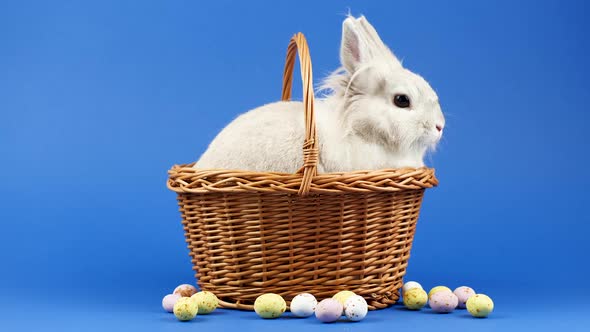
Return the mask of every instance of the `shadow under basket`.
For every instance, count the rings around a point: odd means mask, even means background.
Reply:
[[[193,168],[194,164],[176,165],[169,171],[168,187],[177,193],[186,240],[199,286],[216,294],[222,307],[252,310],[255,299],[263,293],[277,293],[284,297],[288,304],[295,295],[304,292],[312,293],[319,300],[330,297],[340,290],[349,290],[366,298],[370,309],[385,308],[398,300],[409,257],[424,190],[438,185],[432,168],[412,168],[317,174],[318,153],[313,108],[311,64],[305,38],[299,33],[293,37],[288,49],[283,86],[283,100],[289,100],[294,62],[298,49],[303,82],[306,136],[303,146],[303,166],[296,174],[255,172],[232,170]]]

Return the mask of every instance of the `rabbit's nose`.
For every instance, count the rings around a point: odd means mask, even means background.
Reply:
[[[442,131],[443,127],[443,125],[437,124],[436,127],[437,131],[440,132]]]

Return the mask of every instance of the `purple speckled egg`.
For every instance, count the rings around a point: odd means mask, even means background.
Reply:
[[[316,318],[322,322],[326,323],[330,323],[338,320],[341,316],[343,312],[343,306],[340,302],[335,299],[331,298],[327,298],[318,303],[315,312]]]
[[[457,288],[456,288],[453,293],[457,296],[458,300],[458,308],[465,309],[467,300],[472,296],[476,294],[474,290],[471,288],[466,286],[462,286]]]
[[[448,313],[452,311],[457,307],[458,303],[458,299],[456,295],[451,292],[447,290],[443,290],[435,293],[431,296],[429,300],[429,304],[433,311],[440,313]]]
[[[164,310],[171,313],[173,310],[175,303],[182,297],[178,294],[168,294],[163,298],[162,302],[162,306]]]

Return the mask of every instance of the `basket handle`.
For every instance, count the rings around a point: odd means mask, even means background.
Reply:
[[[299,53],[299,58],[303,88],[303,100],[305,115],[305,137],[303,147],[303,165],[296,173],[304,173],[298,194],[305,197],[310,191],[312,179],[317,173],[317,167],[319,155],[318,144],[315,121],[314,110],[314,98],[312,68],[311,59],[307,42],[304,35],[299,32],[291,38],[287,51],[286,60],[283,77],[282,96],[282,101],[287,101],[291,99],[294,63],[296,54]]]

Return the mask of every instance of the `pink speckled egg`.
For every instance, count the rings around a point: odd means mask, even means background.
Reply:
[[[476,294],[474,290],[471,288],[466,286],[462,286],[457,288],[456,288],[453,293],[457,296],[458,300],[458,308],[465,309],[467,300],[472,296]]]
[[[456,295],[449,291],[443,290],[444,291],[439,291],[431,295],[429,300],[429,304],[433,311],[440,313],[448,313],[452,311],[457,307],[458,303],[458,299]]]
[[[178,286],[174,289],[173,294],[177,294],[181,296],[182,297],[190,297],[196,293],[197,293],[197,289],[193,286],[189,284],[183,284]]]
[[[163,298],[162,302],[162,306],[164,310],[171,313],[173,310],[175,304],[181,296],[177,294],[168,294]]]
[[[318,303],[315,312],[316,318],[322,322],[326,323],[330,323],[338,320],[341,316],[343,312],[343,306],[338,300],[331,298],[327,298]]]

